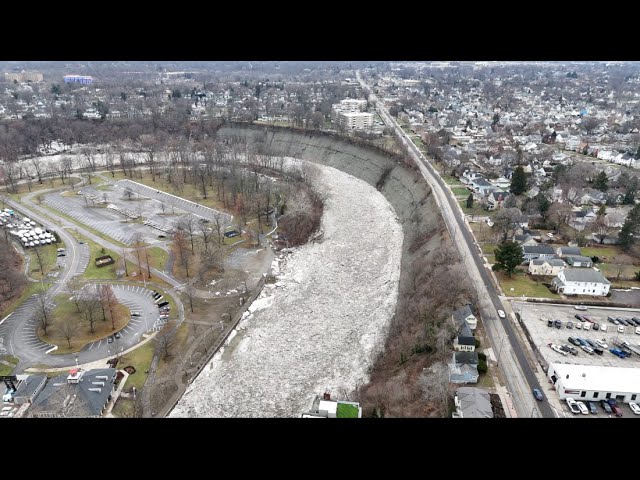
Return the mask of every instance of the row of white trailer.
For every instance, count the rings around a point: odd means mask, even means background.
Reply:
[[[20,218],[12,210],[4,209],[0,214],[0,223],[6,228],[10,228],[9,233],[17,238],[25,248],[56,243],[56,236],[48,230],[36,226],[36,222],[27,217]]]

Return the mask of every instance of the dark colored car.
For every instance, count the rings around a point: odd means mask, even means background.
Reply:
[[[603,400],[600,401],[602,407],[605,412],[605,413],[610,414],[612,413],[612,411],[611,407],[607,401],[603,399]]]
[[[589,401],[585,403],[587,403],[587,407],[588,407],[591,414],[597,414],[598,412],[598,410],[595,402],[593,401]]]
[[[573,323],[572,321],[568,321],[566,324],[566,328],[569,329],[573,329]]]
[[[621,417],[623,416],[623,412],[622,411],[618,405],[611,405],[611,409],[616,417]]]
[[[592,325],[593,330],[599,330],[600,328],[600,327],[599,323],[595,322]]]
[[[568,337],[568,341],[572,344],[576,346],[581,346],[581,343],[576,340],[576,338],[572,337]]]
[[[141,313],[139,312],[133,312],[132,311],[131,316],[136,317],[140,317],[141,315]]]
[[[562,326],[562,322],[559,320],[554,320],[554,324],[555,328],[560,329]]]
[[[116,332],[114,335],[116,339],[120,339],[121,337],[121,336],[120,332]]]
[[[533,389],[533,394],[537,401],[543,401],[544,397],[543,394],[540,389],[536,388]]]
[[[579,321],[584,321],[583,316],[579,314],[575,314],[575,318]]]
[[[578,354],[578,350],[576,348],[569,346],[568,345],[569,353],[570,353],[575,356],[579,355]]]
[[[553,327],[554,321],[552,320],[548,320],[547,322],[547,326],[549,327]]]
[[[585,340],[589,346],[591,346],[592,348],[596,348],[599,346],[592,341],[588,339],[585,339]]]
[[[232,231],[225,232],[224,235],[225,237],[229,238],[234,237],[239,235],[239,232],[235,230],[230,230]]]

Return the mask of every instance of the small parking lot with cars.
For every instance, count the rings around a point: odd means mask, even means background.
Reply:
[[[615,367],[640,368],[640,355],[631,350],[640,350],[640,334],[636,334],[637,326],[633,320],[634,317],[640,320],[640,311],[631,309],[619,309],[594,307],[578,310],[571,305],[538,304],[525,302],[514,302],[514,311],[520,313],[525,327],[547,365],[551,363],[560,363]],[[585,403],[588,411],[595,407],[596,414],[572,413],[566,401],[559,401],[566,416],[574,416],[584,418],[590,418],[603,415],[609,416],[599,401],[592,405]],[[627,404],[618,404],[623,417],[639,418]],[[551,388],[550,384],[544,390],[544,396],[555,396],[554,406],[558,401],[557,394]],[[626,342],[627,347],[617,347],[616,342],[622,345]],[[610,349],[617,349],[617,354],[612,353]],[[606,332],[601,328],[606,324]],[[595,353],[598,347],[601,353]]]

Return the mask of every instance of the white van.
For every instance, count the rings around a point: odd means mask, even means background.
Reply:
[[[604,332],[606,332],[608,328],[608,325],[606,324],[600,324],[600,330]]]

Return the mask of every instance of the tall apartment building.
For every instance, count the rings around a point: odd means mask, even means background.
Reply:
[[[353,130],[370,129],[373,125],[373,114],[364,112],[340,112],[338,115],[338,123],[344,128],[349,130]]]

